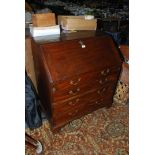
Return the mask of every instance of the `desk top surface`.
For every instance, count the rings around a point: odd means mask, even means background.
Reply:
[[[27,30],[26,28],[25,33],[25,38],[31,38],[38,44],[43,44],[53,42],[57,42],[66,40],[70,40],[84,38],[99,36],[108,36],[105,32],[101,31],[90,30],[86,31],[87,30],[83,31],[61,31],[61,33],[57,35],[51,35],[43,36],[35,37],[33,38],[30,33],[28,28]]]

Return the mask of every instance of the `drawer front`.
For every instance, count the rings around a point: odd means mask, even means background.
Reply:
[[[91,101],[98,96],[96,92],[98,91],[96,90],[94,91],[93,89],[92,91],[87,93],[88,94],[83,93],[85,94],[75,96],[75,97],[64,100],[58,102],[54,102],[53,105],[54,112],[60,112],[64,113],[68,111],[73,111],[71,110],[78,109],[80,107],[84,106],[84,104],[90,101]]]
[[[63,125],[73,120],[81,117],[82,116],[92,112],[97,109],[100,108],[108,106],[112,104],[112,89],[110,86],[107,91],[106,91],[104,95],[97,94],[98,90],[94,91],[94,92],[84,96],[80,98],[79,99],[77,98],[61,104],[59,106],[58,104],[54,106],[53,111],[53,117],[54,123],[56,126],[59,125]],[[78,102],[77,100],[78,99]]]
[[[63,113],[57,112],[53,113],[53,118],[52,116],[53,124],[53,125],[59,127],[57,126],[62,126],[73,120],[74,120],[84,115],[84,110],[83,112],[84,108],[82,107],[77,108],[79,109],[75,109],[72,111],[68,111]]]
[[[52,89],[53,102],[55,102],[67,99],[75,96],[80,95],[90,90],[94,90],[100,87],[108,84],[115,85],[116,82],[118,77],[118,71],[115,69],[112,70],[108,68],[103,70],[102,70],[94,72],[95,73],[88,73],[84,75],[78,76],[60,83],[54,85]]]
[[[93,111],[101,107],[105,106],[110,103],[112,103],[112,99],[114,90],[112,86],[107,85],[106,87],[101,87],[92,92],[85,95],[78,97],[73,98],[75,99],[71,99],[67,101],[63,102],[58,102],[53,104],[53,117],[56,122],[58,121],[66,122],[74,119],[88,113]]]

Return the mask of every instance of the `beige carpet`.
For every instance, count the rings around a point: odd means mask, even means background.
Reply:
[[[128,155],[129,153],[128,148],[129,150],[128,141],[129,143],[128,126],[128,105],[123,104],[118,102],[114,103],[112,107],[108,109],[103,108],[98,110],[79,119],[74,121],[67,125],[57,134],[53,134],[50,129],[48,121],[44,121],[43,125],[39,128],[31,131],[28,129],[25,131],[34,138],[40,141],[43,145],[44,149],[42,154],[47,155]],[[28,155],[36,155],[35,150],[28,147],[26,147],[25,154]]]

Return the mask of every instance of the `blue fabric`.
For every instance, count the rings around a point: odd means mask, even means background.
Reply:
[[[112,37],[115,42],[119,45],[120,45],[121,41],[121,33],[119,32],[110,32],[106,31],[105,33],[106,33]]]
[[[29,78],[26,73],[25,78],[25,127],[32,128],[32,129],[35,128],[40,127],[42,125],[41,110],[40,105],[40,101],[38,97],[32,82],[30,78]]]

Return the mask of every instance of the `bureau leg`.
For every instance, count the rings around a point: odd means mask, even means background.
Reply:
[[[54,134],[56,134],[60,132],[61,130],[61,128],[65,127],[63,126],[55,128],[52,129],[52,130]]]
[[[109,109],[111,107],[113,102],[110,103],[105,106],[106,109]]]

